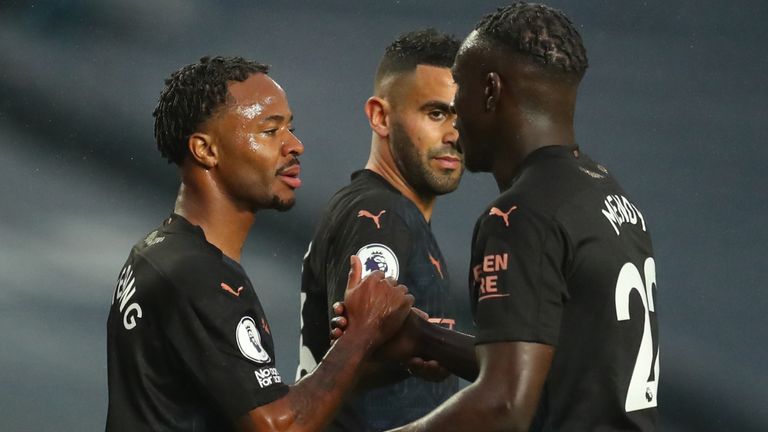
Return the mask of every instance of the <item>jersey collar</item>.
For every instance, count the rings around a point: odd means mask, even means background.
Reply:
[[[186,218],[176,213],[171,213],[170,217],[165,220],[163,224],[163,227],[166,232],[173,233],[188,233],[198,235],[204,239],[205,236],[202,228],[189,222]]]
[[[225,256],[219,248],[207,241],[207,239],[203,230],[200,226],[192,224],[192,223],[182,216],[176,213],[172,213],[163,223],[163,231],[164,231],[170,234],[187,234],[192,235],[198,238],[202,241],[218,254],[223,257]]]
[[[383,177],[377,173],[371,170],[367,169],[362,169],[357,171],[356,171],[351,174],[351,179],[353,182],[356,178],[361,177],[374,181],[384,187],[399,195],[402,195],[400,191],[392,185]]]

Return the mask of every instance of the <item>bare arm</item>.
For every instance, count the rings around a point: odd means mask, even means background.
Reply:
[[[523,342],[504,342],[477,346],[477,353],[481,370],[477,381],[455,395],[427,416],[390,432],[425,432],[438,431],[442,432],[476,430],[492,431],[528,431],[537,408],[546,377],[550,369],[554,348],[547,345]]]
[[[475,352],[475,340],[473,336],[445,328],[414,317],[412,313],[407,320],[408,331],[412,331],[416,333],[415,355],[428,360],[435,360],[443,367],[455,374],[469,381],[474,381],[478,375],[478,365]]]
[[[413,310],[399,331],[392,339],[388,341],[375,353],[378,357],[394,361],[405,362],[415,357],[429,361],[435,361],[443,368],[469,381],[474,381],[478,374],[478,367],[475,353],[474,336],[455,331],[430,323]],[[342,316],[334,318],[332,336],[334,338],[343,334],[346,324],[346,319]],[[339,313],[343,313],[343,307],[339,307]]]
[[[413,303],[413,297],[407,294],[407,289],[401,285],[396,286],[380,272],[373,273],[360,282],[361,266],[357,258],[353,257],[345,303],[350,327],[329,351],[316,369],[291,388],[288,394],[282,398],[253,410],[238,420],[237,425],[241,431],[285,431],[298,432],[322,430],[330,421],[343,400],[344,394],[353,387],[361,372],[361,365],[374,349],[398,330],[407,316]]]
[[[368,355],[366,351],[368,343],[364,338],[347,333],[337,343],[333,345],[316,369],[292,387],[287,395],[276,401],[253,410],[245,418],[241,419],[239,426],[242,431],[320,431],[331,419],[343,400],[345,392],[353,387],[361,371],[362,363]]]

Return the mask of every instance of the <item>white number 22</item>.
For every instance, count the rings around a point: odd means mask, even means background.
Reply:
[[[653,341],[649,313],[655,311],[653,293],[652,289],[656,284],[656,268],[654,258],[648,257],[644,264],[644,280],[636,266],[631,263],[624,264],[619,273],[616,285],[615,302],[618,321],[630,320],[629,305],[630,294],[634,289],[640,294],[644,308],[644,327],[641,341],[629,385],[625,402],[625,411],[628,412],[640,410],[657,406],[657,394],[659,374],[659,353],[657,349],[654,363]],[[650,379],[652,366],[654,379]]]

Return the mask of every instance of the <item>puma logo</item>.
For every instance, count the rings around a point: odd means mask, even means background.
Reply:
[[[441,270],[441,265],[439,261],[440,260],[435,259],[430,253],[429,256],[430,261],[435,267],[440,276],[441,279],[445,279],[444,278],[443,274]]]
[[[223,282],[221,284],[221,288],[230,293],[234,295],[239,297],[240,294],[243,289],[242,285],[236,290],[238,291],[233,290],[229,285]]]
[[[378,213],[378,215],[374,215],[368,211],[366,210],[360,210],[358,213],[357,217],[365,217],[370,218],[373,220],[376,225],[377,229],[380,229],[380,216],[386,212],[386,210],[383,210]]]
[[[509,227],[508,216],[512,211],[517,210],[517,206],[513,206],[506,212],[502,211],[496,207],[492,207],[490,210],[489,215],[495,215],[500,217],[504,220],[505,226]]]

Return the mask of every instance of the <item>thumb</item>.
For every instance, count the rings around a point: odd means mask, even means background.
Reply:
[[[424,320],[428,320],[429,319],[429,315],[425,312],[420,309],[419,309],[415,307],[411,307],[412,311],[415,315]]]
[[[351,288],[357,285],[361,279],[362,271],[362,266],[359,258],[354,255],[350,255],[350,269],[348,281],[347,288]]]

